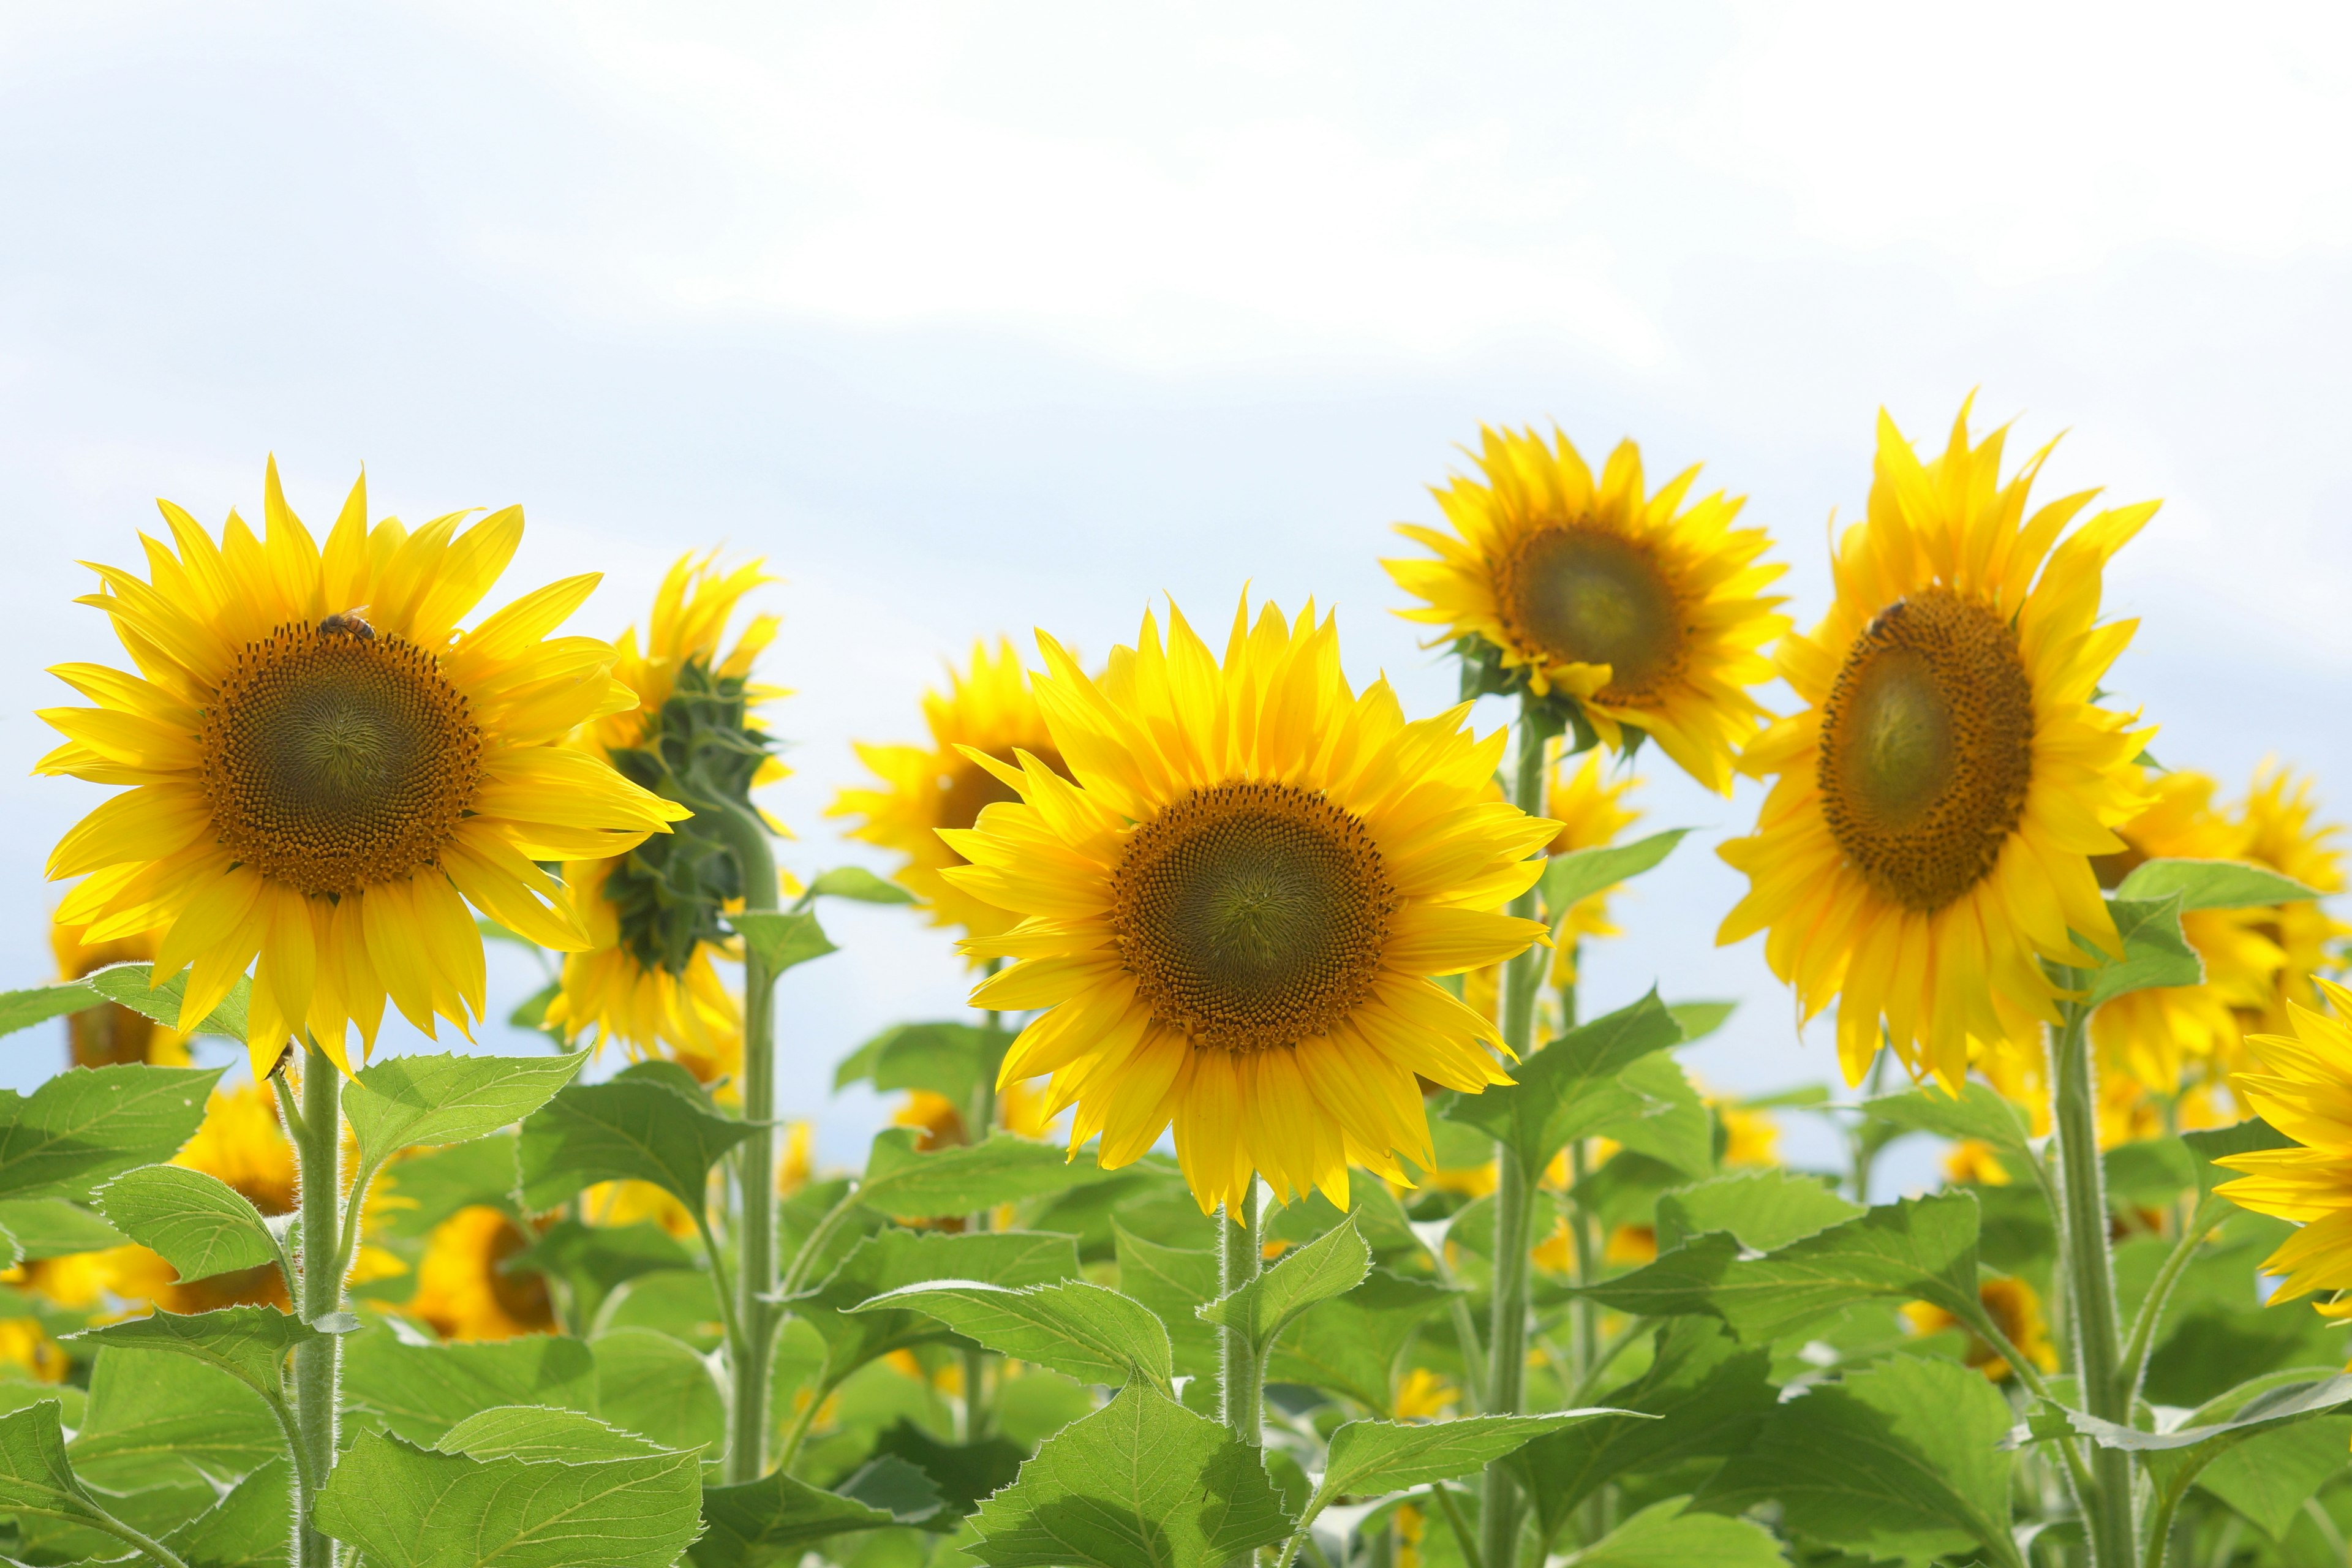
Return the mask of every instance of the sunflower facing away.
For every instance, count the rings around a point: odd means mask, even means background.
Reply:
[[[907,856],[895,879],[919,900],[936,926],[959,928],[972,936],[997,936],[1018,918],[959,888],[941,872],[965,862],[937,830],[971,828],[986,805],[1019,799],[1014,791],[964,753],[967,747],[1009,764],[1024,750],[1057,772],[1065,772],[1018,655],[1010,641],[1001,637],[994,651],[976,641],[967,669],[950,668],[948,691],[926,693],[923,703],[930,746],[856,744],[856,754],[883,787],[841,790],[826,815],[864,818],[849,836]]]
[[[464,511],[409,530],[394,519],[368,525],[363,477],[321,547],[285,503],[273,461],[266,475],[263,537],[231,512],[217,542],[182,508],[160,502],[173,544],[143,536],[149,575],[98,565],[103,591],[79,600],[108,613],[139,673],[74,663],[53,671],[97,705],[41,714],[68,738],[37,769],[126,787],[69,831],[49,858],[50,878],[84,877],[58,912],[97,942],[162,928],[156,981],[190,970],[184,1011],[201,1019],[254,963],[249,1041],[257,1075],[268,1070],[287,1038],[305,1029],[345,1069],[348,1026],[372,1045],[386,998],[428,1036],[437,1015],[465,1028],[484,1014],[482,940],[466,904],[546,946],[571,951],[587,942],[562,887],[532,862],[620,853],[688,813],[634,786],[596,758],[557,742],[585,721],[635,706],[635,695],[609,676],[613,649],[589,637],[548,637],[598,582],[583,574],[537,590],[460,633],[457,625],[488,593],[520,541],[522,512],[510,506],[460,531]]]
[[[67,1016],[70,1062],[77,1066],[146,1063],[185,1067],[189,1060],[185,1037],[152,1021],[133,1009],[111,1002]],[[73,980],[115,963],[153,961],[160,932],[142,931],[103,942],[85,942],[87,928],[52,921],[51,944],[59,980]]]
[[[2352,991],[2323,978],[2315,982],[2335,1014],[2331,1016],[2289,1003],[2293,1036],[2256,1035],[2246,1042],[2258,1066],[2240,1075],[2232,1086],[2252,1110],[2298,1146],[2231,1155],[2216,1162],[2245,1174],[2216,1189],[2243,1208],[2298,1223],[2299,1226],[2262,1267],[2264,1273],[2284,1279],[2271,1300],[2284,1300],[2313,1291],[2352,1291]]]
[[[941,873],[952,884],[1024,919],[1001,937],[967,939],[967,953],[1018,961],[974,990],[975,1007],[1044,1011],[1012,1045],[1000,1082],[1051,1073],[1047,1117],[1075,1104],[1071,1150],[1100,1133],[1099,1163],[1116,1168],[1140,1156],[1172,1121],[1181,1166],[1202,1207],[1238,1204],[1258,1172],[1285,1197],[1312,1187],[1345,1207],[1349,1163],[1402,1182],[1397,1154],[1434,1165],[1417,1076],[1469,1093],[1508,1080],[1483,1043],[1500,1044],[1493,1026],[1426,978],[1467,971],[1521,952],[1543,934],[1539,924],[1491,913],[1534,882],[1559,825],[1485,799],[1506,739],[1466,730],[1467,706],[1409,724],[1385,680],[1356,694],[1341,671],[1335,623],[1266,606],[1253,624],[1244,599],[1222,662],[1173,610],[1167,642],[1148,615],[1136,647],[1116,648],[1099,682],[1042,631],[1037,697],[1069,777],[1024,750],[1016,766],[969,752],[1022,798],[985,808],[973,829],[945,831],[966,864]]]
[[[2111,953],[2119,947],[2092,861],[2126,848],[2113,830],[2146,805],[2136,762],[2149,736],[2093,701],[2097,681],[2131,637],[2135,623],[2097,623],[2103,564],[2154,513],[2155,502],[2100,512],[2060,540],[2090,495],[2070,496],[2026,515],[2028,489],[2047,449],[2001,483],[2002,431],[1969,446],[1965,405],[1944,454],[1925,466],[1884,413],[1866,521],[1846,531],[1832,562],[1837,602],[1815,631],[1780,643],[1779,667],[1807,706],[1759,738],[1742,768],[1774,779],[1755,834],[1719,849],[1752,883],[1717,933],[1725,944],[1765,930],[1767,958],[1810,1018],[1836,998],[1840,1058],[1849,1082],[1858,1083],[1885,1036],[1906,1068],[1958,1092],[1974,1040],[1991,1056],[2038,1039],[2040,1023],[2056,1021],[2055,986],[2040,963],[2089,964],[2076,939]]]
[[[2244,833],[2243,858],[2288,876],[2323,894],[2341,893],[2346,888],[2340,826],[2315,821],[2318,810],[2311,780],[2271,760],[2256,769],[2249,794],[2237,814]],[[2302,900],[2260,910],[2259,929],[2278,944],[2282,960],[2273,994],[2245,1021],[2248,1027],[2275,1034],[2291,1029],[2288,1003],[2312,1009],[2320,1005],[2314,977],[2345,967],[2340,949],[2352,926],[2328,914],[2316,900]]]
[[[1742,500],[1717,493],[1685,507],[1696,467],[1646,497],[1638,447],[1628,440],[1613,450],[1598,481],[1563,434],[1548,446],[1535,432],[1483,430],[1478,463],[1486,482],[1458,477],[1435,495],[1455,533],[1405,524],[1397,531],[1435,552],[1435,558],[1383,561],[1395,582],[1425,603],[1402,615],[1444,627],[1444,639],[1472,638],[1495,654],[1504,672],[1539,698],[1556,691],[1573,699],[1601,741],[1622,751],[1626,727],[1649,735],[1683,769],[1707,787],[1727,794],[1736,753],[1769,717],[1747,691],[1773,674],[1760,650],[1789,627],[1764,591],[1786,568],[1760,561],[1769,541],[1762,530],[1733,528]]]

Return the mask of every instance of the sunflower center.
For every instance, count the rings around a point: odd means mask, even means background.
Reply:
[[[244,648],[203,719],[204,784],[220,842],[242,862],[308,894],[341,894],[406,877],[436,862],[467,814],[482,781],[482,740],[465,697],[441,674],[434,656],[404,639],[346,629],[332,620],[321,626],[291,623]]]
[[[1836,842],[1875,890],[1906,908],[1930,913],[1952,902],[1989,874],[2022,816],[2032,773],[2033,723],[2031,684],[2012,629],[1993,608],[1941,588],[1891,605],[1852,646],[1823,710],[1816,777],[1828,825]]]
[[[982,811],[991,805],[1019,801],[1019,794],[982,767],[959,757],[957,767],[942,785],[939,826],[964,830],[974,826]],[[1050,745],[1023,747],[1057,773],[1068,777],[1067,770],[1058,751]],[[1013,763],[1013,747],[1001,752],[989,752],[1003,763]]]
[[[1520,642],[1559,661],[1610,665],[1612,676],[1600,695],[1607,701],[1630,701],[1654,694],[1682,666],[1685,635],[1679,601],[1650,549],[1619,534],[1582,524],[1549,527],[1527,536],[1501,565],[1498,601],[1503,618]]]
[[[1141,1000],[1157,1020],[1183,1031],[1198,1046],[1246,1051],[1290,1046],[1329,1031],[1367,998],[1380,972],[1396,896],[1376,845],[1361,821],[1316,792],[1277,784],[1236,782],[1194,791],[1170,805],[1130,837],[1113,878],[1113,916],[1118,945]]]

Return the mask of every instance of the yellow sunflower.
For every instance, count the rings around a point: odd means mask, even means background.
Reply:
[[[1984,1279],[1979,1287],[1979,1302],[2007,1339],[2042,1372],[2053,1373],[2059,1365],[2038,1294],[2026,1280],[2011,1277]],[[1942,1307],[1922,1300],[1906,1303],[1901,1310],[1911,1331],[1923,1336],[1968,1326],[1955,1314]],[[1969,1330],[1963,1361],[1992,1382],[2003,1382],[2013,1376],[2013,1368],[1991,1344]]]
[[[1546,815],[1563,825],[1546,852],[1551,856],[1608,845],[1643,815],[1639,808],[1624,805],[1622,798],[1641,782],[1629,773],[1612,781],[1604,774],[1600,752],[1590,752],[1571,775],[1564,759],[1555,764],[1547,792]],[[1613,887],[1584,898],[1566,912],[1546,911],[1560,933],[1549,979],[1555,986],[1576,982],[1578,950],[1585,937],[1612,937],[1622,933],[1609,919],[1608,900],[1619,888]]]
[[[573,886],[589,942],[564,959],[561,992],[549,1005],[545,1018],[570,1040],[593,1030],[596,1045],[616,1040],[635,1055],[658,1053],[685,1066],[706,1084],[739,1075],[743,1047],[740,1007],[713,967],[713,958],[738,956],[709,916],[693,930],[642,928],[624,912],[669,907],[681,902],[661,867],[640,867],[635,856],[567,865],[565,880]],[[751,618],[730,651],[721,652],[727,628],[746,593],[772,581],[756,562],[721,571],[714,552],[687,553],[672,563],[657,593],[642,647],[633,626],[617,640],[614,675],[639,699],[636,707],[603,716],[593,727],[589,743],[616,763],[653,742],[662,710],[688,670],[723,681],[742,681],[746,713],[789,692],[749,682],[755,660],[775,636],[779,618],[766,613]],[[763,756],[750,779],[755,789],[786,776],[789,771],[772,756]],[[781,835],[787,830],[761,813],[771,828]]]
[[[2232,1087],[2252,1110],[2298,1146],[2226,1156],[2216,1163],[2245,1174],[2216,1190],[2246,1209],[2294,1222],[2300,1226],[2263,1266],[2263,1272],[2284,1279],[2271,1300],[2283,1301],[2312,1291],[2352,1291],[2352,992],[2325,978],[2315,983],[2336,1015],[2332,1017],[2290,1002],[2287,1006],[2293,1036],[2255,1035],[2246,1040],[2257,1067],[2240,1074]]]
[[[2289,876],[2323,894],[2341,893],[2347,888],[2340,826],[2315,821],[2318,808],[2310,780],[2270,759],[2257,768],[2248,797],[2239,808],[2243,858]],[[2315,976],[2342,970],[2341,946],[2352,925],[2332,917],[2316,901],[2305,900],[2256,911],[2257,929],[2277,944],[2282,958],[2273,992],[2244,1021],[2247,1027],[2276,1034],[2290,1027],[2288,1003],[2312,1009],[2320,1005]]]
[[[1058,773],[1066,773],[1018,655],[1009,640],[1000,638],[994,651],[976,641],[967,669],[948,669],[949,689],[926,693],[923,703],[930,746],[856,744],[856,754],[883,787],[840,790],[827,816],[864,818],[848,835],[907,857],[894,877],[919,900],[936,926],[959,928],[972,936],[998,936],[1018,918],[957,887],[941,873],[965,862],[937,831],[971,828],[985,806],[1019,798],[1012,789],[965,754],[969,747],[1007,764],[1023,750]]]
[[[188,1065],[186,1037],[153,1022],[142,1014],[112,1002],[68,1016],[70,1064],[89,1067],[117,1064]],[[89,927],[52,921],[50,936],[59,980],[73,980],[115,963],[153,961],[161,932],[134,932],[110,942],[91,942],[84,940]]]
[[[1638,447],[1624,441],[1612,452],[1598,481],[1566,436],[1483,429],[1478,464],[1486,482],[1458,476],[1435,496],[1455,532],[1401,524],[1397,531],[1431,548],[1436,558],[1383,561],[1397,584],[1424,602],[1403,616],[1444,627],[1444,639],[1473,638],[1538,698],[1557,691],[1573,699],[1596,733],[1621,751],[1626,727],[1646,734],[1696,781],[1728,794],[1735,754],[1769,717],[1747,691],[1773,674],[1760,651],[1790,626],[1764,591],[1786,568],[1760,561],[1769,542],[1764,531],[1732,527],[1742,500],[1717,493],[1685,506],[1696,468],[1646,496]]]
[[[266,474],[264,537],[231,511],[217,542],[182,508],[161,502],[173,545],[142,535],[149,575],[96,565],[103,591],[79,601],[108,613],[139,673],[79,663],[53,671],[97,705],[41,714],[68,738],[37,770],[127,787],[68,833],[48,861],[50,878],[84,877],[58,913],[96,942],[164,928],[153,971],[158,983],[187,969],[186,1014],[202,1018],[254,963],[248,1037],[258,1077],[289,1038],[303,1029],[344,1069],[350,1025],[372,1046],[386,998],[428,1036],[437,1016],[467,1028],[485,1009],[482,940],[466,904],[546,946],[571,951],[587,940],[560,885],[532,862],[618,854],[688,813],[634,786],[600,761],[559,742],[585,721],[635,706],[635,696],[609,675],[614,650],[594,639],[547,636],[596,585],[588,574],[538,589],[461,633],[457,625],[487,594],[520,541],[523,516],[511,506],[463,531],[461,511],[410,530],[391,518],[369,526],[362,478],[321,548],[285,502],[273,462]]]
[[[1508,1080],[1485,1045],[1500,1043],[1495,1027],[1426,977],[1469,971],[1523,951],[1544,935],[1540,924],[1489,912],[1533,884],[1559,825],[1484,799],[1507,739],[1500,730],[1480,741],[1465,728],[1467,706],[1409,724],[1385,680],[1356,694],[1341,671],[1335,622],[1266,607],[1254,623],[1243,600],[1222,662],[1173,610],[1167,642],[1148,615],[1136,647],[1117,648],[1099,683],[1043,632],[1037,696],[1069,778],[1025,750],[1017,767],[968,752],[1023,798],[986,808],[973,829],[945,832],[968,864],[941,873],[950,882],[1025,919],[1001,937],[967,939],[967,953],[1018,961],[975,989],[972,1005],[1003,1011],[1045,1010],[1012,1045],[999,1082],[1051,1073],[1049,1116],[1075,1105],[1071,1150],[1101,1133],[1100,1163],[1114,1168],[1139,1157],[1173,1121],[1178,1159],[1202,1206],[1238,1204],[1258,1172],[1285,1197],[1315,1187],[1345,1207],[1349,1163],[1403,1181],[1396,1154],[1434,1166],[1417,1076],[1469,1093]]]
[[[1944,454],[1925,466],[1884,413],[1866,521],[1846,531],[1833,561],[1837,601],[1818,629],[1780,643],[1779,667],[1807,707],[1759,737],[1741,765],[1773,781],[1755,834],[1719,849],[1752,883],[1717,933],[1725,944],[1764,930],[1772,970],[1793,985],[1806,1019],[1837,999],[1839,1058],[1850,1082],[1859,1083],[1885,1035],[1906,1068],[1958,1091],[1975,1040],[1982,1055],[2032,1048],[2042,1023],[2057,1021],[2056,986],[2041,963],[2089,964],[2076,936],[2107,952],[2120,950],[2092,862],[2126,847],[2113,830],[2145,808],[2136,762],[2150,735],[2094,702],[2096,682],[2130,638],[2136,623],[2097,623],[2103,564],[2154,512],[2155,502],[2100,512],[2060,540],[2090,495],[2070,496],[2026,515],[2027,492],[2046,451],[2001,483],[2002,431],[1971,447],[1965,405]]]
[[[418,1289],[404,1310],[450,1341],[489,1341],[554,1331],[555,1321],[544,1278],[534,1272],[507,1270],[499,1266],[530,1245],[529,1239],[500,1209],[485,1205],[472,1205],[460,1210],[435,1227],[418,1268]]]

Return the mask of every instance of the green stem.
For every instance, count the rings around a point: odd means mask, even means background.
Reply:
[[[338,1266],[343,1252],[339,1228],[341,1140],[339,1068],[314,1047],[304,1053],[300,1115],[293,1123],[301,1231],[299,1316],[308,1324],[342,1310],[342,1274]],[[293,1409],[301,1454],[296,1470],[295,1568],[334,1568],[334,1542],[311,1524],[311,1500],[331,1471],[338,1447],[338,1409],[341,1335],[327,1334],[305,1341],[294,1351],[292,1372]]]
[[[1263,1406],[1263,1368],[1250,1322],[1225,1325],[1220,1329],[1220,1396],[1222,1419],[1236,1439],[1252,1447],[1262,1447]],[[1254,1173],[1237,1215],[1224,1208],[1219,1226],[1220,1296],[1228,1296],[1249,1283],[1261,1270],[1258,1187]]]
[[[776,1072],[773,1019],[774,974],[760,956],[755,943],[744,943],[742,1116],[751,1131],[737,1149],[737,1179],[740,1205],[732,1342],[730,1345],[730,1427],[726,1463],[726,1479],[736,1485],[757,1479],[767,1471],[772,1365],[777,1324],[773,1300],[779,1284],[776,1248]],[[719,801],[715,823],[736,859],[747,910],[774,910],[778,904],[778,878],[764,824],[748,808],[734,801]]]
[[[804,1441],[825,1401],[824,1379],[830,1369],[822,1369],[817,1385],[810,1391],[810,1397],[806,1405],[795,1412],[780,1443],[775,1466],[779,1471],[789,1473]]]
[[[2162,1266],[2137,1314],[2126,1343],[2121,1367],[2132,1398],[2137,1400],[2143,1384],[2153,1339],[2168,1297],[2200,1248],[2207,1235],[2227,1215],[2226,1201],[2209,1197],[2201,1202]]]
[[[59,1510],[16,1506],[11,1510],[20,1515],[50,1519],[97,1530],[113,1536],[130,1545],[161,1568],[189,1568],[184,1560],[153,1539],[100,1510],[91,1512],[68,1512]]]
[[[1429,1489],[1438,1502],[1455,1537],[1467,1568],[1485,1568],[1485,1560],[1472,1531],[1447,1488],[1442,1482],[1433,1484]]]
[[[779,1288],[779,1298],[788,1299],[798,1292],[806,1282],[806,1276],[821,1256],[833,1233],[856,1211],[858,1201],[856,1188],[853,1185],[821,1219],[800,1247]]]
[[[2121,1340],[2097,1132],[2097,1086],[2088,1037],[2089,1007],[2062,1003],[2064,1021],[2052,1040],[2054,1142],[2059,1154],[2059,1193],[2063,1217],[2064,1268],[2074,1330],[2072,1345],[2082,1400],[2090,1414],[2122,1426],[2130,1426],[2131,1394],[2120,1373]],[[2091,1455],[2095,1495],[2084,1500],[2094,1568],[2132,1568],[2136,1552],[2132,1459],[2128,1452],[2099,1447]],[[2069,974],[2062,982],[2079,986],[2087,977]]]
[[[1507,1145],[1498,1141],[1495,1242],[1485,1412],[1495,1415],[1516,1415],[1523,1405],[1528,1320],[1529,1190],[1535,1178]],[[1486,1568],[1516,1568],[1520,1506],[1515,1481],[1498,1461],[1486,1467],[1481,1525]],[[1512,1055],[1523,1059],[1530,1053],[1533,1016],[1548,951],[1533,947],[1506,965],[1502,1001],[1502,1036]],[[1541,816],[1544,801],[1546,742],[1553,731],[1530,702],[1520,714],[1513,804],[1530,816]],[[1538,915],[1538,892],[1532,887],[1511,903],[1508,913],[1530,921]]]

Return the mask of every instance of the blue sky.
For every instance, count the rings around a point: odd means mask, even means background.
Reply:
[[[2347,527],[2352,295],[2352,24],[2341,9],[1981,5],[1968,11],[1860,5],[86,5],[0,12],[0,662],[16,699],[0,705],[0,983],[43,977],[47,848],[99,792],[24,773],[51,740],[30,710],[67,698],[43,667],[114,652],[76,558],[131,562],[161,494],[208,519],[258,508],[263,455],[276,451],[297,510],[323,521],[363,462],[377,506],[410,517],[519,500],[530,521],[511,590],[583,568],[609,574],[579,625],[616,632],[678,550],[717,542],[770,559],[795,778],[774,792],[802,870],[855,857],[817,814],[856,771],[848,740],[917,734],[919,692],[975,637],[1039,626],[1098,653],[1163,593],[1219,626],[1240,591],[1338,605],[1351,669],[1390,673],[1419,711],[1445,701],[1453,677],[1418,647],[1376,562],[1486,422],[1557,423],[1590,450],[1634,436],[1658,475],[1697,462],[1776,535],[1800,620],[1824,605],[1826,524],[1862,507],[1876,409],[1938,441],[1964,394],[2032,445],[2066,430],[2048,482],[2166,504],[2112,573],[2111,609],[2144,620],[2114,684],[2162,728],[2158,754],[2240,784],[2267,752],[2307,765],[2348,806]],[[1706,830],[1624,903],[1629,937],[1589,961],[1596,1003],[1664,989],[1746,1004],[1693,1065],[1719,1087],[1766,1089],[1835,1071],[1825,1030],[1805,1044],[1756,949],[1711,945],[1739,882],[1711,853],[1755,808],[1654,773],[1643,795],[1654,822]],[[845,952],[786,981],[787,1099],[848,1159],[877,1108],[826,1094],[831,1062],[883,1023],[959,1006],[959,964],[901,914],[830,916]],[[45,1031],[0,1044],[0,1081],[37,1080],[58,1049]]]

